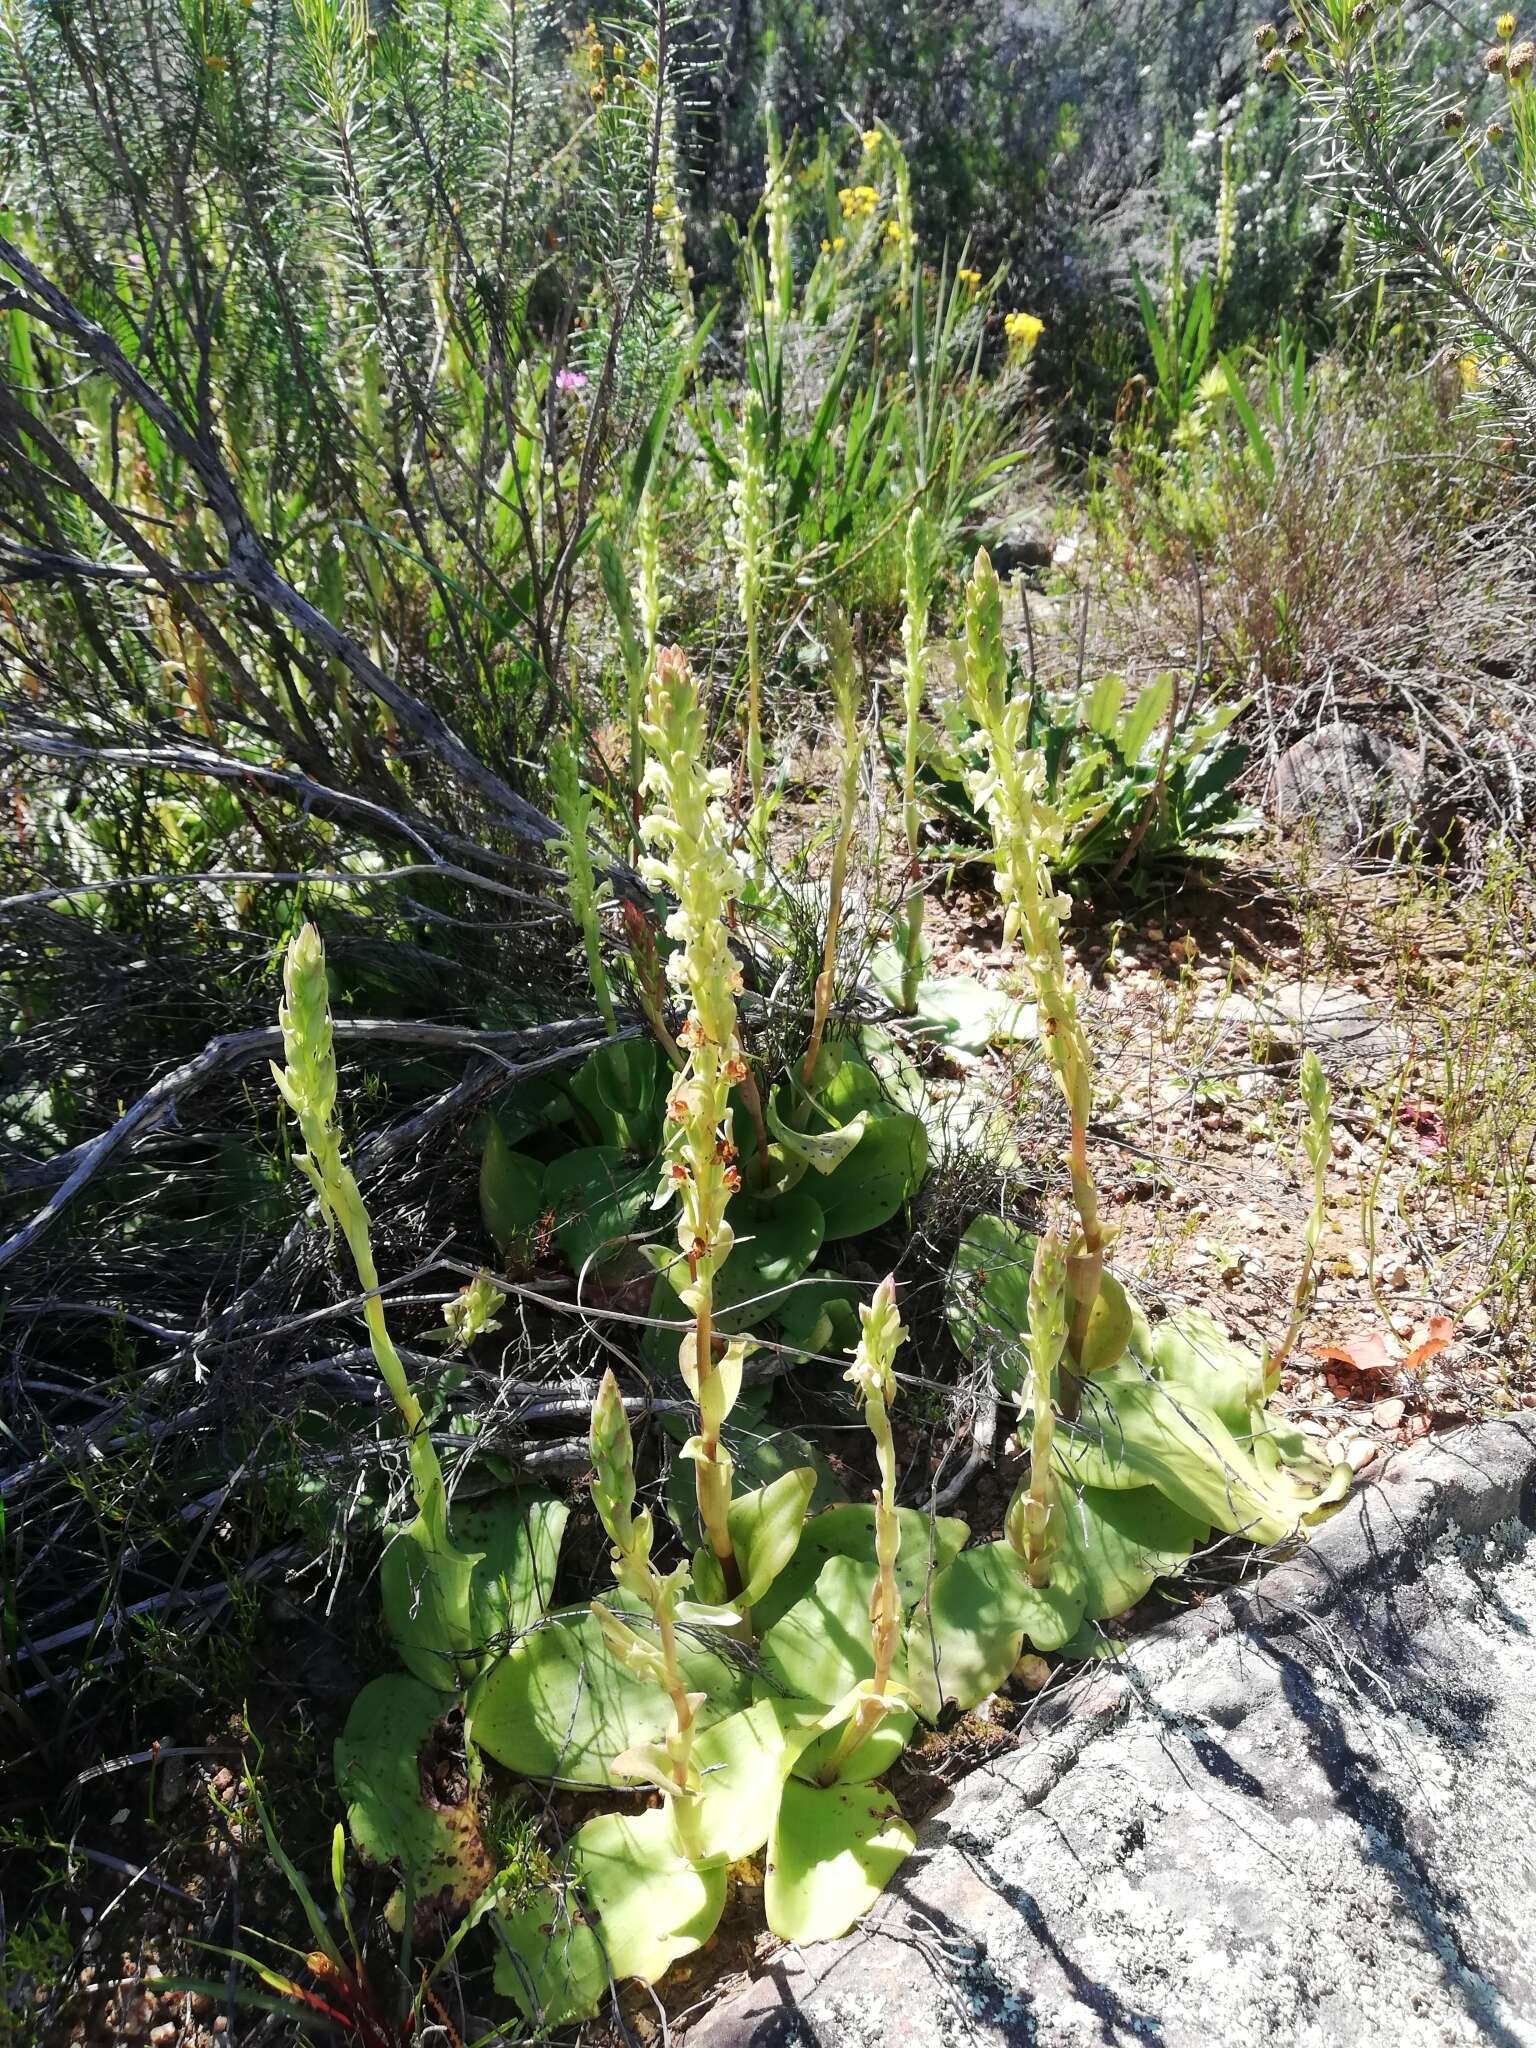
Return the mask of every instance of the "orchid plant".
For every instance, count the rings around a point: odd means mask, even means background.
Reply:
[[[642,1402],[607,1371],[591,1411],[591,1502],[609,1544],[612,1587],[599,1597],[553,1602],[565,1506],[528,1488],[452,1506],[425,1414],[389,1334],[361,1197],[341,1154],[323,949],[309,926],[289,948],[278,1085],[305,1135],[304,1171],[353,1252],[376,1358],[406,1430],[417,1516],[391,1539],[381,1580],[386,1615],[410,1675],[377,1678],[356,1702],[336,1754],[353,1839],[365,1856],[399,1869],[396,1922],[429,1911],[495,1930],[498,1988],[537,2026],[585,2018],[621,1979],[656,1980],[715,1931],[734,1875],[763,1857],[768,1928],[797,1943],[835,1938],[866,1912],[915,1845],[913,1831],[881,1779],[920,1729],[1000,1688],[1025,1654],[1094,1655],[1101,1623],[1123,1613],[1218,1530],[1267,1544],[1296,1538],[1343,1497],[1349,1469],[1327,1467],[1265,1411],[1310,1284],[1303,1274],[1287,1339],[1260,1361],[1192,1310],[1153,1324],[1113,1273],[1091,1164],[1093,1060],[1060,940],[1070,905],[1049,879],[1059,831],[1003,650],[999,585],[983,553],[966,588],[964,688],[983,746],[971,794],[990,827],[1006,928],[1024,950],[1042,1047],[1067,1111],[1065,1165],[1074,1223],[1031,1240],[998,1215],[975,1220],[957,1257],[948,1314],[957,1342],[1018,1406],[1028,1464],[996,1539],[970,1544],[967,1523],[899,1504],[897,1361],[906,1333],[890,1276],[868,1294],[845,1279],[823,1302],[799,1285],[823,1240],[889,1220],[922,1180],[921,1116],[893,1106],[868,1035],[828,1036],[842,879],[858,796],[860,698],[848,622],[829,617],[830,679],[844,746],[826,936],[804,1051],[760,1089],[744,1046],[734,907],[744,887],[699,687],[679,647],[647,656],[642,716],[644,878],[670,905],[641,1010],[662,1036],[622,1024],[518,1134],[555,1157],[520,1153],[493,1127],[481,1171],[484,1212],[510,1258],[536,1214],[578,1275],[655,1268],[651,1358],[691,1395],[694,1427],[674,1459],[692,1485],[668,1491],[671,1531],[643,1503],[630,1410]],[[747,1377],[757,1321],[772,1318],[792,1351],[853,1353],[845,1375],[873,1442],[874,1497],[813,1510],[818,1470],[740,1471],[727,1431]],[[648,1787],[661,1803],[586,1818],[533,1889],[494,1868],[476,1825],[475,1792],[486,1759],[525,1779],[586,1789]],[[445,1811],[421,1791],[424,1746],[461,1724],[469,1789],[461,1809]],[[1304,1070],[1314,1252],[1322,1230],[1328,1115],[1326,1080],[1312,1061]],[[446,1316],[461,1346],[493,1325],[498,1284],[482,1274]],[[921,648],[924,537],[910,530],[912,649]],[[570,759],[555,766],[568,829],[587,826]],[[590,863],[583,848],[565,859],[578,925]],[[603,1142],[562,1152],[559,1126],[585,1117]],[[665,1211],[663,1242],[637,1229],[647,1207]],[[667,1034],[660,971],[682,1015]],[[906,1069],[905,1100],[921,1099],[922,1078]]]

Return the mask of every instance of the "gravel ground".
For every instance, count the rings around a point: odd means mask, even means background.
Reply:
[[[1298,1561],[1157,1635],[1131,1661],[1086,1682],[1033,1743],[967,1780],[925,1830],[911,1873],[857,1936],[799,1955],[784,1951],[750,1989],[692,2030],[688,2048],[895,2048],[1153,2042],[1168,2048],[1263,2048],[1263,2044],[1536,2047],[1536,1768],[1531,1760],[1536,1669],[1536,1431],[1493,1423],[1399,1458]]]

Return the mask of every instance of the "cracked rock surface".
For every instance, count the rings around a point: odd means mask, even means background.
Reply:
[[[689,2032],[689,2048],[944,2048],[1153,2042],[1168,2048],[1473,2044],[1536,2048],[1536,1433],[1512,1424],[1486,1424],[1399,1459],[1298,1559],[1147,1639],[1120,1669],[1086,1679],[1050,1728],[965,1784],[925,1828],[909,1872],[855,1936],[801,1954],[783,1951],[756,1982]]]

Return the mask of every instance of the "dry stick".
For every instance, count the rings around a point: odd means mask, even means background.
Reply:
[[[153,1129],[181,1099],[216,1074],[237,1069],[281,1050],[281,1033],[275,1025],[215,1038],[195,1057],[162,1077],[106,1131],[64,1157],[74,1162],[56,1193],[32,1218],[0,1246],[0,1271],[28,1250],[57,1222],[68,1206],[101,1168],[139,1135]],[[366,1043],[403,1043],[482,1051],[497,1059],[509,1080],[592,1049],[600,1040],[566,1046],[546,1060],[522,1067],[500,1060],[495,1050],[498,1041],[520,1051],[564,1033],[592,1033],[592,1020],[568,1020],[534,1032],[479,1032],[463,1027],[388,1020],[352,1020],[335,1025],[337,1040]]]
[[[301,870],[214,870],[141,873],[84,883],[43,888],[0,899],[0,912],[13,911],[34,905],[140,887],[200,887],[266,884],[359,887],[414,877],[438,875],[547,912],[552,908],[547,899],[450,864],[422,863],[375,870],[324,868]]]
[[[554,822],[520,796],[475,755],[441,716],[382,670],[356,643],[279,575],[261,547],[237,490],[216,451],[189,430],[176,411],[126,358],[110,334],[85,315],[4,236],[0,234],[0,260],[26,285],[26,292],[0,291],[0,303],[45,323],[69,340],[143,411],[198,480],[227,539],[229,580],[240,590],[280,614],[386,706],[400,725],[485,799],[519,836],[543,842],[560,836]],[[28,432],[35,423],[18,422]]]
[[[190,774],[238,784],[247,782],[289,793],[301,800],[301,810],[327,819],[365,822],[420,849],[442,872],[452,871],[433,840],[481,863],[543,880],[559,880],[554,868],[501,853],[419,817],[394,810],[374,800],[324,783],[300,773],[191,746],[135,746],[109,747],[90,744],[70,732],[30,730],[11,725],[0,736],[0,747],[59,760],[96,762],[108,767],[150,767],[172,774]]]

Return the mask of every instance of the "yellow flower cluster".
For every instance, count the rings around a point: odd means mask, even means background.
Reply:
[[[871,216],[879,206],[879,194],[875,187],[866,184],[840,188],[838,195],[839,205],[844,218],[848,220],[854,220]]]
[[[903,232],[900,222],[894,218],[886,222],[885,229],[885,239],[892,247],[899,247],[903,240]]]
[[[840,235],[832,238],[823,238],[820,243],[821,254],[835,253],[841,251],[845,244],[845,238]]]
[[[873,154],[879,149],[882,139],[881,131],[876,127],[862,132],[861,141],[863,149],[866,154]]]
[[[982,281],[979,269],[968,267],[960,267],[956,273],[958,281],[972,293],[978,290]]]
[[[1023,354],[1031,353],[1044,331],[1044,323],[1038,317],[1023,311],[1012,311],[1005,316],[1004,331],[1010,350]]]

